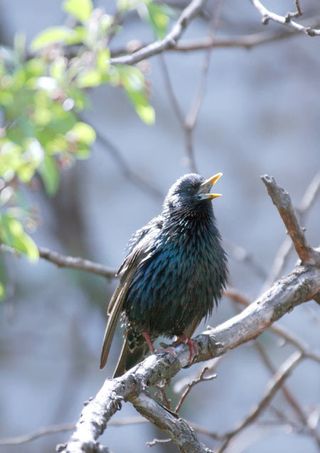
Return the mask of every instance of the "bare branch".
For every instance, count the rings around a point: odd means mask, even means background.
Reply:
[[[182,129],[184,133],[186,149],[186,157],[187,165],[192,172],[197,172],[197,168],[194,149],[194,132],[205,93],[208,73],[210,64],[212,47],[208,47],[205,54],[201,71],[200,81],[195,95],[190,108],[185,116],[182,111],[172,85],[169,72],[163,55],[161,55],[161,62],[166,88],[175,113]],[[216,29],[220,12],[221,1],[217,4],[217,9],[210,23],[210,27],[209,36],[212,38],[213,33]]]
[[[178,448],[181,453],[212,453],[212,451],[201,444],[197,438],[192,428],[187,423],[187,422],[168,410],[146,394],[143,392],[138,396],[133,397],[131,401],[138,412],[160,429],[167,433]]]
[[[270,20],[279,23],[279,24],[288,26],[296,30],[296,31],[305,33],[308,36],[312,37],[316,36],[320,36],[320,29],[311,27],[305,26],[293,20],[293,18],[298,16],[302,14],[300,6],[298,2],[296,2],[297,12],[293,13],[288,13],[284,16],[279,15],[273,12],[264,6],[260,0],[251,0],[251,2],[260,14],[262,17],[262,23],[266,25]]]
[[[299,266],[286,277],[278,281],[274,286],[238,315],[225,322],[214,329],[210,328],[195,338],[199,352],[194,361],[197,362],[220,356],[226,352],[256,337],[268,328],[271,324],[298,305],[312,298],[320,289],[320,269],[313,266]],[[189,348],[185,345],[180,345],[175,348],[176,355],[166,353],[152,355],[120,377],[112,380],[106,380],[103,386],[96,396],[83,410],[79,421],[74,432],[69,441],[62,451],[75,453],[86,451],[82,445],[88,446],[95,452],[96,439],[101,435],[110,419],[121,407],[121,403],[139,395],[148,386],[152,386],[165,379],[169,379],[181,369],[189,364]]]
[[[254,273],[262,279],[265,280],[267,276],[267,273],[263,266],[258,262],[256,260],[253,254],[240,245],[232,243],[228,240],[223,240],[227,247],[228,252],[233,258],[240,262],[242,262],[248,266]]]
[[[214,361],[211,366],[206,366],[200,371],[199,375],[192,380],[186,387],[181,396],[176,406],[175,411],[176,412],[178,413],[182,406],[185,400],[193,388],[195,386],[201,382],[203,382],[215,379],[216,375],[212,374],[208,376],[206,376],[207,371],[212,371],[212,368],[214,368],[217,362],[213,359]]]
[[[281,337],[284,341],[289,343],[293,345],[297,349],[302,352],[305,357],[316,362],[320,364],[320,353],[315,352],[310,350],[306,344],[302,340],[298,338],[277,322],[269,326],[271,332]],[[251,301],[243,294],[237,290],[232,288],[228,288],[224,293],[225,296],[242,305],[247,307],[251,305]]]
[[[112,58],[110,59],[111,64],[135,64],[141,61],[158,54],[166,50],[175,46],[183,33],[191,21],[195,17],[200,13],[201,9],[205,4],[207,0],[192,0],[189,5],[185,8],[177,21],[174,25],[170,32],[166,35],[164,39],[156,41],[129,55]]]
[[[273,282],[279,278],[284,270],[291,252],[293,244],[289,237],[287,236],[279,248],[271,268],[270,274],[266,280],[264,287],[265,289],[269,287]],[[309,212],[317,198],[320,193],[320,173],[318,173],[312,180],[307,188],[300,204],[297,209],[297,213],[299,217],[300,222],[304,221],[308,212]]]
[[[61,254],[54,251],[49,250],[48,248],[38,247],[39,255],[41,258],[54,264],[59,267],[63,268],[67,268],[84,271],[98,275],[107,278],[116,278],[116,270],[91,261],[83,258],[78,257],[66,256]],[[21,257],[21,254],[14,249],[3,244],[0,244],[0,250],[2,251],[11,253]]]
[[[303,263],[316,265],[320,266],[320,254],[309,246],[306,240],[304,232],[300,226],[298,220],[296,213],[292,205],[289,194],[277,184],[274,178],[264,174],[261,178],[266,187],[273,202],[277,208],[290,236],[299,257]]]
[[[123,175],[133,184],[149,194],[156,200],[161,200],[164,198],[164,194],[156,187],[153,184],[131,168],[121,153],[121,152],[113,142],[106,137],[106,135],[101,133],[91,122],[84,118],[85,122],[91,125],[95,130],[97,139],[103,147],[111,156],[120,169]],[[81,117],[83,118],[83,114]]]
[[[304,413],[298,402],[294,396],[284,383],[281,388],[283,395],[298,417],[301,422],[306,423],[306,418]],[[267,369],[273,374],[277,371],[276,370],[265,348],[258,338],[254,343],[254,346],[261,358]],[[278,411],[277,410],[277,414],[280,415]],[[282,415],[281,418],[285,418]]]
[[[182,40],[173,47],[165,50],[169,52],[177,52],[181,53],[190,52],[202,51],[209,48],[216,49],[221,49],[236,48],[249,50],[249,49],[277,41],[288,39],[297,36],[300,32],[294,29],[289,28],[275,31],[267,31],[231,37],[220,37],[218,36],[202,38],[194,40],[188,39]],[[128,52],[128,48],[118,48],[111,51],[113,58],[115,58]],[[309,19],[312,27],[316,27],[319,26],[320,18],[317,16]],[[140,50],[148,45],[146,44],[142,44],[135,50]]]
[[[218,453],[222,453],[227,447],[232,439],[243,430],[259,417],[263,411],[267,406],[270,402],[276,393],[281,387],[284,382],[289,376],[295,367],[299,364],[303,357],[303,354],[300,352],[295,352],[282,364],[278,371],[273,377],[267,386],[264,396],[262,398],[256,406],[244,419],[235,429],[225,434],[226,439],[218,450]]]
[[[0,446],[7,446],[18,445],[30,442],[42,437],[52,434],[55,434],[70,431],[74,429],[75,425],[74,423],[67,423],[63,424],[48,426],[40,428],[36,431],[32,433],[27,434],[8,438],[4,438],[0,439]]]

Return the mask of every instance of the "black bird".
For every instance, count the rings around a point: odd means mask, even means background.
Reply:
[[[211,314],[214,306],[221,296],[227,280],[227,259],[221,244],[221,237],[217,228],[211,201],[221,195],[210,192],[211,188],[221,177],[223,173],[219,173],[206,180],[198,174],[187,174],[178,179],[170,189],[164,201],[162,213],[153,219],[142,228],[136,231],[129,242],[127,254],[118,272],[120,282],[112,297],[108,309],[108,321],[104,337],[100,365],[100,369],[105,366],[117,323],[121,316],[125,328],[125,338],[118,364],[114,373],[114,377],[121,375],[141,360],[147,353],[148,347],[153,353],[153,340],[159,336],[171,337],[177,336],[178,340],[188,344],[191,358],[194,351],[193,341],[189,339],[201,320]]]

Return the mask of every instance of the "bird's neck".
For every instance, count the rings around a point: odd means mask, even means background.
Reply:
[[[172,210],[164,213],[164,219],[165,219],[163,227],[169,233],[182,234],[186,234],[190,233],[193,234],[196,232],[205,234],[209,232],[218,232],[215,226],[215,219],[211,204],[210,202],[205,202],[200,205],[195,205],[192,209],[189,207],[184,208],[182,207],[176,210]]]

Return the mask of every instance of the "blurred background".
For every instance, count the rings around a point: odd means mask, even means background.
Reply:
[[[237,48],[212,49],[206,87],[193,136],[194,153],[197,171],[207,177],[219,171],[225,173],[218,186],[223,196],[213,204],[229,256],[230,284],[253,299],[258,295],[270,270],[277,251],[285,236],[284,227],[260,180],[260,175],[268,173],[290,192],[294,203],[298,205],[308,185],[320,170],[320,152],[319,38],[309,38],[302,34],[249,49]],[[120,265],[129,236],[160,211],[163,197],[171,184],[181,175],[190,172],[190,162],[187,157],[185,133],[176,115],[160,56],[149,60],[144,69],[149,85],[150,101],[156,112],[155,125],[143,124],[121,90],[108,86],[90,90],[90,105],[81,115],[95,128],[97,135],[90,157],[63,171],[61,184],[56,196],[49,198],[39,190],[27,193],[39,216],[39,226],[34,236],[36,243],[67,255],[82,256],[114,268]],[[43,426],[77,421],[84,401],[95,394],[114,367],[120,349],[121,331],[114,342],[107,369],[99,371],[98,363],[106,319],[106,304],[115,286],[115,281],[77,271],[60,269],[42,260],[32,265],[25,259],[4,255],[8,276],[7,297],[0,307],[0,437],[14,436],[34,431]],[[227,354],[219,364],[216,379],[195,388],[183,407],[182,416],[219,433],[233,428],[261,398],[270,376],[252,345],[248,344]],[[66,19],[59,0],[31,0],[0,1],[0,44],[11,46],[17,33],[25,34],[29,43],[38,32],[49,26],[62,24]],[[235,445],[230,445],[228,452],[279,453],[287,449],[293,453],[315,453],[320,449],[312,437],[283,423],[267,423],[272,417],[269,412],[260,419],[266,421],[244,432]],[[205,13],[189,27],[183,39],[206,38],[213,11],[219,6],[218,35],[231,37],[264,31],[279,31],[281,26],[271,25],[263,28],[259,15],[250,2],[224,0],[218,5],[213,1],[208,3]],[[203,75],[205,52],[166,52],[165,61],[175,95],[182,111],[187,114],[196,98]],[[320,368],[309,362],[303,362],[288,380],[288,386],[308,415],[319,413],[320,397]],[[146,442],[163,435],[147,424],[109,428],[101,440],[115,452],[149,452]],[[311,302],[299,307],[281,320],[281,324],[293,331],[313,348],[319,347],[319,307]],[[152,41],[152,31],[133,13],[112,42],[112,48],[120,48],[131,40]],[[13,453],[52,452],[57,443],[65,441],[70,433],[58,433],[24,445],[0,447],[0,451]],[[261,340],[271,354],[274,365],[277,369],[291,350],[289,346],[280,345],[276,337],[266,332]],[[316,201],[305,223],[308,238],[313,245],[319,245],[320,202]],[[225,297],[207,324],[216,325],[237,313],[237,307]],[[268,6],[283,14],[294,9],[294,1],[269,1]],[[302,7],[312,16],[320,15],[318,1],[306,1]],[[290,408],[279,393],[273,404],[290,415]],[[115,11],[114,2],[101,0],[94,3],[111,14]],[[114,419],[137,415],[128,404]],[[175,451],[169,443],[152,447],[155,452]],[[179,374],[176,380],[195,375],[198,366]],[[214,440],[202,437],[209,447],[215,448]],[[293,254],[286,270],[290,270],[297,259]]]

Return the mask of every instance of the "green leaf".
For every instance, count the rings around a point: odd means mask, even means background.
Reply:
[[[86,22],[90,17],[93,9],[93,5],[91,0],[66,0],[64,4],[64,10],[80,21],[82,22]]]
[[[35,37],[31,44],[32,51],[37,51],[47,46],[55,43],[76,44],[82,42],[82,35],[77,31],[64,26],[57,26],[48,28]]]
[[[155,118],[155,112],[153,108],[149,103],[146,91],[145,82],[143,75],[139,69],[135,67],[124,65],[117,67],[119,82],[124,88],[136,111],[139,116],[146,124],[150,125],[154,124]]]
[[[171,10],[166,6],[168,5],[156,4],[151,2],[147,3],[148,19],[153,29],[155,34],[158,39],[162,39],[166,34],[168,27],[170,18]]]
[[[89,146],[90,145],[95,141],[96,135],[96,134],[93,128],[89,125],[83,122],[77,122],[73,127],[68,133],[67,136],[70,140],[78,142],[85,144]]]
[[[39,257],[39,253],[38,249],[36,245],[29,235],[26,234],[20,221],[19,221],[10,214],[5,214],[0,217],[0,238],[2,242],[9,246],[14,248],[18,251],[24,254],[32,261],[36,261]]]
[[[120,12],[125,12],[131,9],[136,8],[141,0],[118,0],[117,3],[117,7]]]
[[[87,88],[99,86],[101,83],[101,75],[99,71],[95,69],[90,69],[86,71],[79,74],[77,78],[77,84],[79,88]]]
[[[155,121],[155,112],[152,106],[148,104],[149,105],[136,105],[136,110],[140,118],[148,125],[153,125]]]
[[[4,284],[1,281],[0,284],[0,301],[2,301],[5,297],[6,293]]]
[[[54,195],[57,191],[59,184],[59,174],[56,161],[52,156],[46,155],[39,169],[39,172],[43,181],[46,191],[50,195]]]

